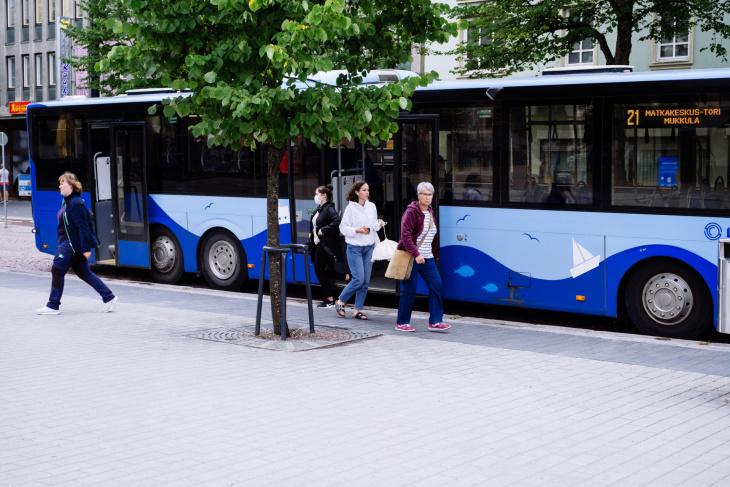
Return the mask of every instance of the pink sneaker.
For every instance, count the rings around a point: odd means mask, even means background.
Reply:
[[[435,323],[433,324],[429,324],[428,329],[430,331],[440,332],[444,332],[452,327],[449,325],[442,323]]]
[[[397,324],[395,327],[396,330],[406,332],[415,332],[414,328],[408,324]]]

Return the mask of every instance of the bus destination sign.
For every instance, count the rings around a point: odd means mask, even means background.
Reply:
[[[637,108],[627,109],[626,114],[626,126],[631,127],[651,128],[672,127],[715,127],[722,126],[726,121],[728,110],[721,108],[683,108],[679,107],[663,108],[653,108]]]

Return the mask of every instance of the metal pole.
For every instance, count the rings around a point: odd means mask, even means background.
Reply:
[[[310,334],[315,332],[314,326],[312,297],[311,289],[310,266],[308,257],[309,253],[306,247],[303,251],[303,257],[305,270],[306,288],[308,307],[309,320],[310,328]]]
[[[267,255],[267,251],[264,247],[262,255],[259,284],[258,293],[257,310],[255,328],[255,336],[258,336],[260,332],[261,316],[262,310],[263,290],[265,273],[266,259]]]
[[[2,180],[3,191],[4,216],[5,217],[4,228],[7,228],[8,225],[7,220],[8,220],[7,215],[7,194],[5,176],[6,172],[5,171],[5,143],[2,146],[2,169],[3,181]],[[9,182],[9,176],[8,179]]]
[[[281,265],[281,301],[282,299],[281,308],[281,331],[282,341],[285,341],[288,331],[288,327],[286,319],[286,283],[287,279],[286,272],[286,257],[288,253],[280,253]]]
[[[339,144],[338,147],[337,165],[338,173],[337,172],[338,178],[338,184],[339,188],[337,188],[338,200],[338,209],[342,215],[342,213],[344,210],[342,204],[342,195],[343,183],[341,179],[342,177],[342,172],[341,149],[341,144]]]

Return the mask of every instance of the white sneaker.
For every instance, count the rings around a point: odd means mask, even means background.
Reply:
[[[110,301],[104,304],[104,307],[102,311],[106,313],[111,312],[115,305],[118,299],[119,298],[115,297]]]
[[[60,314],[60,310],[56,310],[46,306],[44,307],[36,310],[37,315],[56,315]]]

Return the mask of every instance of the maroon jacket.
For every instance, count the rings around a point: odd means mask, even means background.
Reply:
[[[414,257],[418,257],[420,254],[417,249],[418,241],[418,236],[423,232],[425,217],[419,206],[418,202],[412,202],[408,206],[403,215],[401,221],[401,237],[397,247],[400,250],[405,250]],[[439,259],[439,234],[437,232],[432,243],[432,249],[434,257]],[[434,226],[437,226],[433,209],[429,206],[429,210]]]

